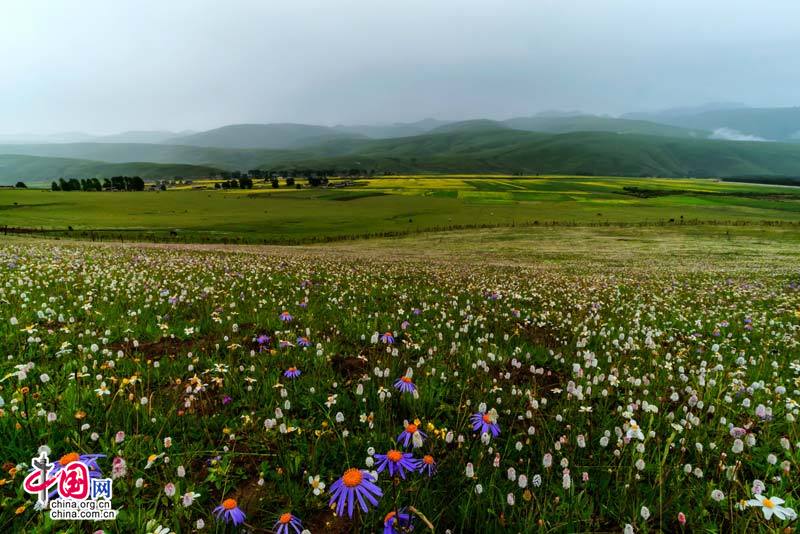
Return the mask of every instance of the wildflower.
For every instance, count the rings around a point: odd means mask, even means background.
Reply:
[[[351,468],[346,470],[342,477],[332,484],[331,489],[332,496],[329,502],[329,506],[336,505],[336,514],[342,516],[346,505],[348,516],[352,518],[355,501],[357,499],[363,512],[367,512],[368,508],[365,499],[374,506],[378,506],[378,500],[383,494],[381,489],[374,484],[375,479],[369,472],[355,468]]]
[[[416,387],[411,378],[407,376],[403,376],[394,383],[394,387],[400,391],[406,393],[412,393],[416,391]]]
[[[183,507],[191,507],[194,502],[194,500],[201,496],[200,494],[195,492],[186,492],[181,499]]]
[[[396,470],[402,478],[405,478],[405,471],[415,471],[418,467],[418,460],[414,459],[412,453],[405,453],[393,449],[388,451],[385,455],[376,453],[375,458],[378,462],[377,472],[379,473],[388,468],[390,476],[394,476]]]
[[[112,463],[112,467],[111,478],[114,479],[120,478],[126,476],[127,472],[127,467],[126,463],[124,459],[120,457],[115,457]]]
[[[427,473],[429,477],[436,473],[436,463],[432,455],[424,455],[420,461],[419,460],[418,469],[419,473]]]
[[[246,516],[243,511],[239,508],[236,499],[228,498],[213,510],[214,515],[227,523],[232,523],[237,526],[243,524],[246,518]]]
[[[164,488],[164,492],[167,497],[172,497],[174,496],[176,492],[176,488],[174,484],[170,482],[166,484]]]
[[[155,464],[158,459],[162,458],[165,454],[166,453],[162,453],[158,454],[152,454],[148,457],[145,469],[149,469]]]
[[[270,337],[265,334],[260,334],[256,339],[257,342],[259,346],[259,352],[262,352],[270,342]]]
[[[401,509],[397,511],[391,511],[385,516],[383,521],[384,527],[384,534],[398,534],[402,532],[408,532],[413,530],[410,514]]]
[[[308,481],[309,485],[313,488],[313,493],[317,496],[321,494],[324,490],[326,486],[325,482],[320,481],[319,474],[314,476],[309,476]]]
[[[300,533],[302,529],[302,523],[297,517],[288,512],[282,514],[274,526],[276,534],[288,534],[290,526],[294,531],[296,533]]]
[[[403,443],[403,447],[408,447],[410,440],[414,448],[420,447],[423,443],[424,438],[427,438],[427,435],[418,429],[418,424],[416,423],[407,423],[403,432],[398,435],[397,440],[398,443]]]
[[[309,347],[311,346],[311,342],[305,337],[298,337],[297,340],[297,345],[301,347]]]
[[[747,504],[752,507],[761,507],[763,513],[766,520],[769,520],[774,515],[780,520],[784,520],[788,519],[792,520],[796,518],[797,514],[793,509],[781,506],[785,502],[783,499],[776,497],[767,498],[759,495],[757,498],[747,501]]]
[[[284,372],[284,376],[287,378],[294,379],[300,376],[301,372],[300,370],[293,366],[291,367],[290,367]]]
[[[393,336],[392,332],[386,332],[380,337],[380,341],[385,344],[393,344],[395,340],[394,336]]]
[[[643,433],[640,428],[638,424],[635,419],[630,419],[628,425],[628,429],[626,433],[626,438],[629,440],[636,438],[643,441],[645,439]]]
[[[719,502],[721,502],[725,497],[723,492],[718,489],[716,489],[711,492],[711,497],[714,501]]]
[[[650,510],[646,506],[642,506],[640,510],[640,514],[642,518],[646,521],[649,519],[650,515]]]
[[[684,513],[683,512],[679,512],[678,515],[678,520],[679,524],[684,525],[686,524],[686,517]]]
[[[479,412],[472,415],[470,419],[472,423],[474,431],[478,432],[482,435],[491,433],[491,437],[497,437],[500,433],[500,428],[497,422],[497,412],[494,408],[488,412]]]

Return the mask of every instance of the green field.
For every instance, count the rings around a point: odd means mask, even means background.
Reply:
[[[692,179],[648,179],[550,176],[532,177],[450,175],[446,176],[401,176],[362,180],[345,189],[273,189],[268,187],[230,191],[182,189],[163,192],[118,193],[56,192],[37,190],[0,190],[0,224],[11,227],[49,230],[51,235],[113,239],[166,240],[206,242],[298,243],[369,236],[414,234],[434,230],[545,225],[643,225],[716,223],[800,222],[800,190],[791,187],[765,186]],[[651,196],[632,194],[645,189]]]
[[[0,339],[5,357],[0,366],[0,437],[5,470],[0,475],[0,531],[56,533],[64,527],[35,508],[35,499],[21,490],[30,460],[44,444],[53,462],[95,453],[102,477],[112,477],[117,519],[91,524],[107,533],[142,531],[267,532],[288,512],[313,533],[379,532],[394,513],[407,511],[415,532],[703,532],[768,533],[791,527],[800,499],[797,471],[800,458],[798,353],[800,236],[794,227],[677,225],[665,227],[543,227],[486,229],[291,247],[269,246],[84,243],[11,237],[0,243]],[[334,486],[351,468],[376,479],[375,499],[350,513]],[[407,453],[409,473],[390,475],[384,458]],[[237,528],[215,513],[224,504],[240,510],[245,524]],[[758,492],[780,506],[781,515],[767,515]],[[498,435],[473,425],[474,418],[498,425]],[[403,431],[424,433],[406,444],[397,438]],[[398,390],[402,376],[415,386],[416,394]]]

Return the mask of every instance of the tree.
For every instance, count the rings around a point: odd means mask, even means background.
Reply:
[[[27,189],[27,187],[25,183],[21,181],[19,181],[15,184],[15,188],[26,189]]]
[[[279,182],[277,178],[272,178],[271,180],[271,184],[273,188],[279,188]]]
[[[51,190],[54,191],[61,191],[61,188],[57,181],[53,181],[51,185]]]
[[[291,187],[295,185],[295,178],[293,177],[288,177],[284,180],[286,181],[286,185]]]

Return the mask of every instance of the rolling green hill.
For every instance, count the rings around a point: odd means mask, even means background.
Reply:
[[[586,115],[573,115],[571,116],[538,116],[522,118],[514,118],[503,121],[502,124],[514,129],[550,133],[565,133],[585,131],[602,131],[626,134],[638,134],[685,138],[708,138],[712,133],[701,129],[688,129],[649,121],[624,119]]]
[[[323,126],[282,123],[275,124],[239,124],[227,126],[191,135],[173,138],[164,142],[168,144],[223,148],[254,149],[291,149],[314,145],[333,139],[350,139],[364,137],[359,134],[339,131]]]
[[[61,177],[68,178],[108,177],[121,175],[134,176],[140,176],[145,179],[183,177],[198,177],[216,173],[217,169],[211,167],[179,164],[133,163],[111,163],[65,158],[53,158],[18,155],[0,155],[0,184],[9,185],[18,181],[29,182],[54,180]]]
[[[553,135],[507,129],[482,129],[434,134],[398,139],[373,141],[359,145],[342,154],[323,156],[310,149],[295,160],[289,154],[265,163],[264,168],[359,168],[404,172],[506,172],[647,176],[754,176],[763,175],[800,176],[800,145],[670,138],[656,136],[611,134],[604,132],[583,132]]]
[[[800,177],[800,144],[741,142],[601,132],[578,132],[555,135],[511,129],[492,121],[466,121],[447,125],[432,133],[417,136],[378,140],[356,139],[331,139],[316,145],[294,150],[236,149],[163,145],[82,143],[65,145],[24,145],[0,146],[0,153],[12,151],[13,158],[6,158],[2,172],[7,179],[47,179],[70,173],[78,173],[85,169],[91,176],[98,173],[131,174],[104,165],[135,165],[127,162],[138,161],[144,170],[137,173],[144,176],[180,175],[191,176],[207,174],[210,169],[247,170],[255,168],[270,169],[351,169],[356,168],[395,172],[526,173],[581,174],[639,176],[687,176],[752,177],[765,176]],[[21,155],[47,157],[24,159]],[[59,158],[73,158],[90,161],[63,160]]]

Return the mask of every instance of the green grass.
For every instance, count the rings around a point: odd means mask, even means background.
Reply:
[[[422,516],[439,532],[620,532],[629,523],[638,532],[780,532],[796,523],[766,518],[760,508],[737,504],[752,498],[756,479],[794,511],[800,509],[797,334],[800,323],[797,231],[782,226],[487,229],[302,247],[253,247],[91,244],[10,238],[0,243],[0,436],[3,471],[0,475],[0,532],[153,532],[159,525],[176,532],[191,532],[203,520],[206,532],[233,532],[211,513],[225,499],[235,499],[252,531],[268,530],[284,512],[292,512],[311,532],[379,533],[388,512],[413,506],[414,532],[427,532]],[[46,444],[54,461],[71,452],[106,455],[97,462],[104,476],[114,476],[112,505],[121,512],[115,521],[80,525],[51,521],[20,488],[31,459]],[[333,484],[349,468],[378,469],[378,455],[400,447],[417,457],[433,456],[436,474],[379,475],[383,497],[366,513],[334,516],[329,506]],[[487,412],[501,430],[495,438],[481,438],[469,422],[475,412]],[[398,446],[397,435],[415,420],[427,436],[417,448]],[[402,376],[410,376],[419,394],[401,394],[393,385]],[[327,487],[316,496],[308,478],[317,476]],[[282,374],[292,366],[303,373],[292,381]],[[186,506],[181,497],[190,491],[198,495]],[[379,341],[385,331],[395,338],[391,345]],[[300,336],[309,338],[310,348],[296,346]],[[284,309],[294,317],[290,323],[279,320]]]
[[[4,226],[65,231],[70,225],[76,233],[91,232],[141,239],[162,238],[177,230],[179,240],[290,243],[386,234],[396,235],[447,229],[542,224],[572,225],[651,224],[702,222],[765,221],[800,222],[800,193],[791,188],[758,186],[703,180],[638,179],[602,177],[504,177],[476,178],[461,176],[409,176],[361,180],[356,187],[344,189],[272,189],[268,187],[246,191],[189,190],[133,193],[100,193],[0,190],[0,211]],[[645,187],[672,194],[642,198],[626,193],[624,187]]]

